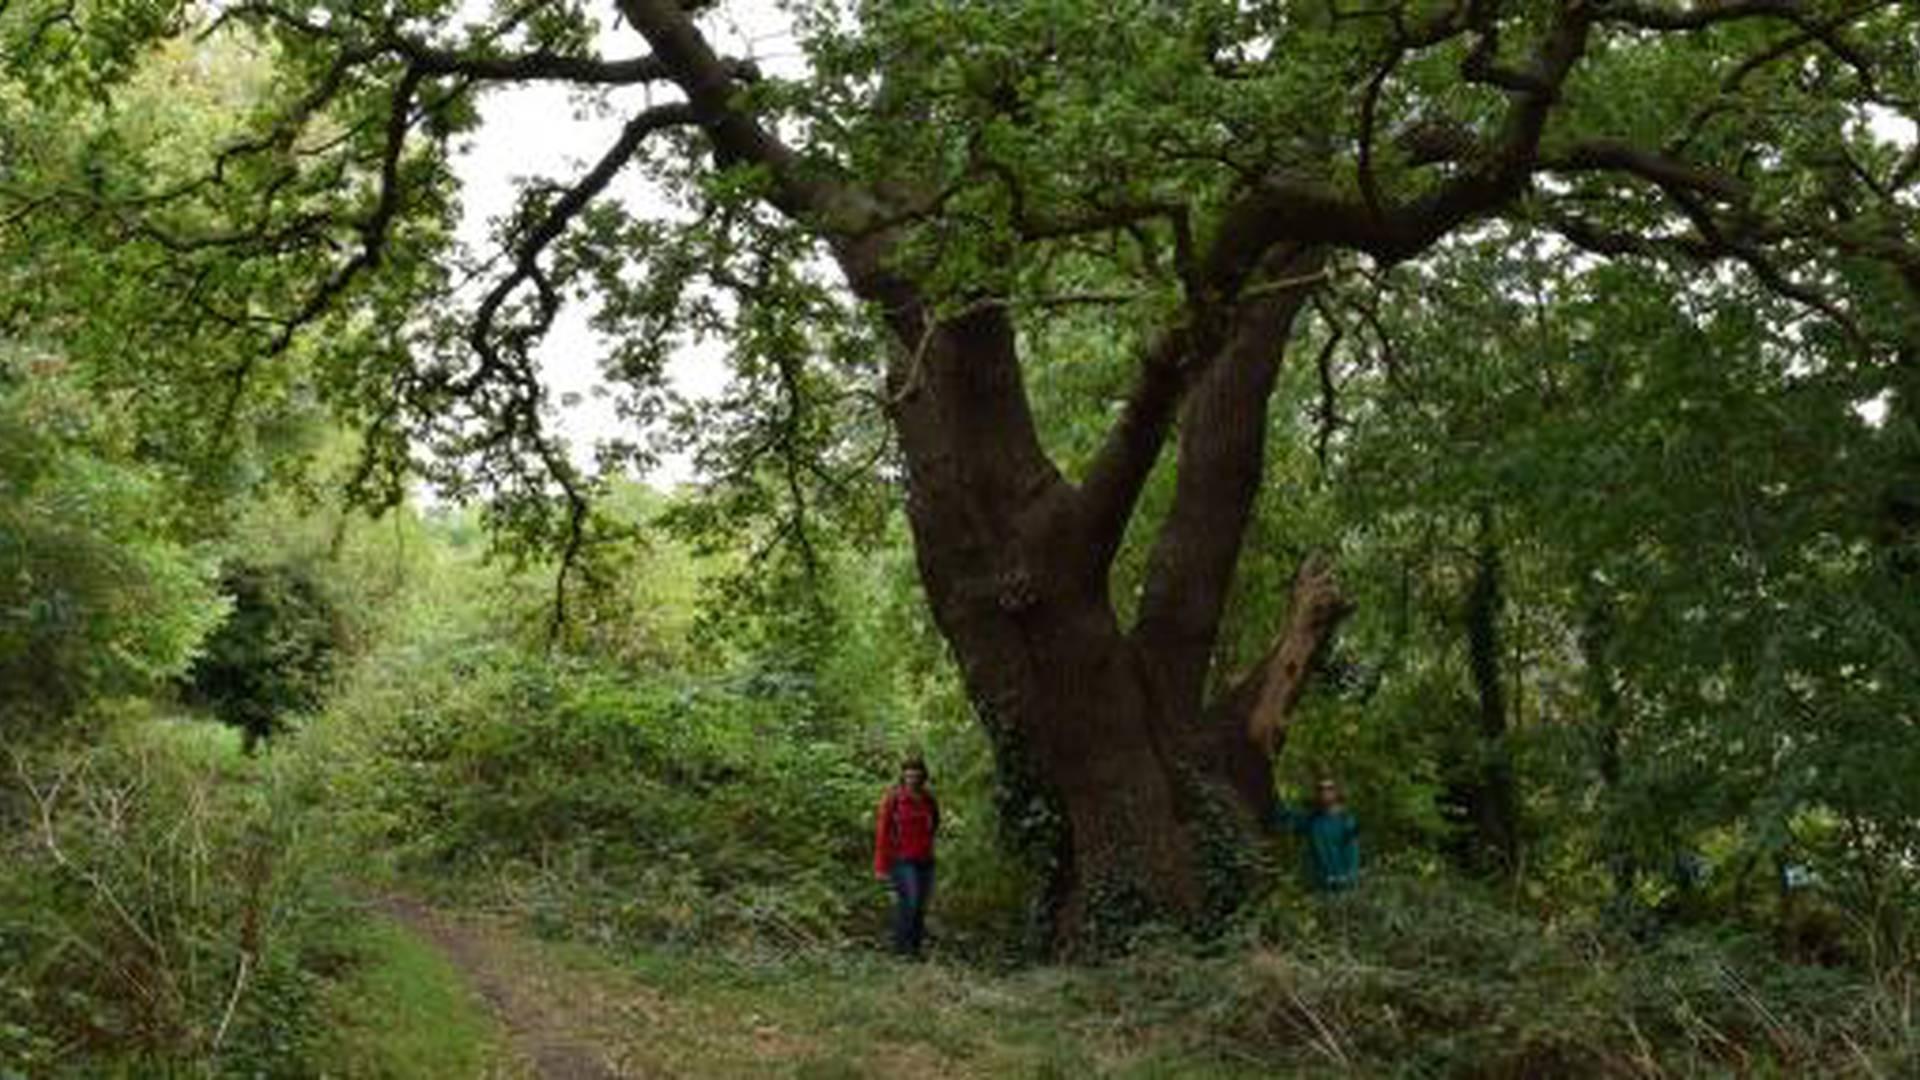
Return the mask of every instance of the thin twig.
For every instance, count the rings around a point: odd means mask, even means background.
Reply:
[[[252,968],[253,956],[252,952],[242,952],[239,967],[221,1019],[211,1044],[210,1050],[212,1055],[217,1055],[221,1048]]]

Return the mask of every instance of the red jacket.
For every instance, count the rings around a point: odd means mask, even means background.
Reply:
[[[887,876],[896,860],[927,860],[933,857],[934,840],[939,826],[939,807],[934,797],[924,790],[917,796],[903,786],[895,786],[883,797],[877,812],[874,866],[877,875]]]

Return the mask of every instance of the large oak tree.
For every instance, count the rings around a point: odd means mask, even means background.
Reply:
[[[191,27],[268,43],[273,79],[188,184],[145,181],[136,162],[181,141],[102,142],[14,165],[2,210],[23,277],[97,282],[66,293],[190,314],[191,331],[117,370],[154,398],[208,400],[224,434],[287,368],[369,432],[357,493],[395,498],[419,446],[442,482],[491,492],[502,524],[575,560],[593,539],[590,486],[546,428],[534,350],[572,296],[591,293],[637,422],[663,409],[665,355],[694,330],[729,334],[742,370],[740,443],[778,458],[790,511],[834,489],[832,419],[869,404],[891,431],[922,583],[1001,761],[1058,809],[1053,908],[1062,942],[1143,916],[1202,917],[1232,903],[1242,885],[1231,850],[1270,808],[1272,759],[1317,653],[1347,608],[1327,557],[1306,558],[1264,659],[1227,672],[1219,639],[1265,463],[1271,390],[1287,356],[1353,342],[1333,302],[1368,295],[1382,275],[1472,264],[1433,257],[1492,236],[1548,237],[1564,258],[1685,266],[1704,278],[1739,278],[1789,303],[1804,347],[1913,378],[1920,293],[1920,151],[1876,133],[1920,112],[1920,14],[1898,0],[1439,0],[1113,3],[934,0],[792,6],[805,72],[782,79],[716,47],[725,5],[652,0],[504,3],[481,22],[437,0],[228,3],[196,17],[160,5],[15,3],[4,29],[22,76],[77,102],[109,100],[131,43]],[[617,137],[571,182],[529,184],[491,259],[454,256],[452,148],[490,86],[570,83],[625,117]],[[1051,441],[1029,390],[1039,372],[1109,362],[1128,354],[1094,439]],[[655,177],[686,211],[645,220],[607,194],[629,169]],[[1147,551],[1137,593],[1115,596],[1115,559],[1131,543]],[[1172,492],[1163,513],[1143,511],[1142,490],[1170,462]]]

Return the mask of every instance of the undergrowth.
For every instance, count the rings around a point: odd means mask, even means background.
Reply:
[[[301,751],[329,785],[329,817],[389,874],[444,897],[524,911],[557,932],[599,941],[776,942],[801,947],[840,942],[874,887],[863,869],[874,789],[871,770],[840,742],[792,737],[778,695],[741,681],[629,677],[563,661],[545,662],[508,648],[429,648],[364,673],[305,739]]]
[[[1099,965],[990,968],[944,946],[938,906],[934,964],[902,965],[850,944],[846,927],[880,920],[884,903],[860,871],[866,791],[854,772],[805,794],[760,770],[731,698],[712,703],[588,679],[559,685],[527,670],[466,674],[462,692],[477,711],[365,775],[340,756],[360,737],[393,751],[393,727],[340,723],[327,740],[250,760],[229,731],[142,718],[88,747],[13,753],[4,799],[8,871],[0,883],[0,1076],[491,1076],[506,1055],[497,1027],[430,944],[372,918],[333,887],[377,843],[394,847],[396,871],[416,886],[436,878],[447,897],[515,910],[525,925],[653,988],[662,1027],[619,1033],[681,1067],[762,1075],[1153,1076],[1908,1076],[1920,1068],[1913,972],[1787,963],[1771,941],[1726,929],[1680,928],[1636,938],[1588,916],[1544,917],[1452,877],[1376,870],[1354,894],[1319,898],[1282,885],[1208,942],[1144,931],[1127,953]],[[738,1045],[741,1026],[768,1042],[764,1054]],[[672,739],[674,769],[652,756]]]
[[[1225,1075],[1266,1072],[1423,1076],[1905,1075],[1920,1065],[1911,971],[1897,967],[1877,974],[1783,961],[1772,941],[1723,926],[1634,937],[1596,915],[1544,915],[1445,873],[1375,872],[1354,895],[1314,897],[1285,886],[1240,913],[1223,935],[1206,942],[1144,932],[1127,955],[1098,967],[1006,967],[1007,953],[975,950],[968,928],[980,912],[935,902],[936,976],[967,1008],[927,1001],[911,975],[850,944],[877,939],[887,901],[864,868],[877,765],[838,740],[795,733],[781,695],[737,680],[626,676],[564,660],[537,661],[513,649],[448,643],[428,646],[361,676],[303,741],[300,753],[327,783],[329,819],[406,887],[519,915],[532,930],[649,964],[681,993],[708,995],[724,1011],[788,1010],[792,1028],[847,1033],[820,1045],[808,1068],[820,1075],[886,1075],[861,1040],[915,1044],[938,1060],[996,1063],[979,1074]]]
[[[1208,1036],[1278,1066],[1357,1068],[1373,1074],[1507,1076],[1580,1075],[1905,1075],[1920,1063],[1920,1037],[1914,1029],[1912,972],[1894,972],[1875,980],[1852,970],[1785,963],[1768,941],[1729,930],[1674,930],[1652,941],[1637,940],[1580,917],[1545,922],[1456,882],[1378,873],[1357,893],[1325,898],[1282,892],[1248,912],[1218,959],[1202,963],[1156,995],[1156,1009],[1183,997],[1192,1002]]]
[[[326,883],[330,864],[290,782],[267,761],[242,756],[236,733],[216,726],[154,718],[137,710],[88,743],[11,747],[0,789],[0,840],[7,872],[0,876],[0,1076],[155,1075],[182,1070],[221,1075],[282,1074],[286,1062],[301,1059],[316,1032],[315,1005],[328,975],[348,962],[333,939],[343,901]]]
[[[1544,924],[1458,883],[1386,875],[1338,901],[1284,893],[1254,906],[1227,937],[1205,942],[1149,933],[1127,954],[1097,965],[1038,965],[1000,972],[948,957],[907,965],[862,950],[746,951],[661,943],[612,949],[574,945],[560,951],[577,971],[607,972],[651,990],[647,1011],[661,1022],[623,1034],[636,1060],[663,1062],[687,1074],[840,1077],[919,1075],[999,1077],[1349,1076],[1432,1077],[1907,1076],[1917,1064],[1910,983],[1870,981],[1848,971],[1783,964],[1756,940],[1679,933],[1648,946],[1592,926]]]

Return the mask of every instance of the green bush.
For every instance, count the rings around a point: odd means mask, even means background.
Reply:
[[[1920,1063],[1920,1041],[1899,1007],[1910,984],[1875,982],[1855,972],[1781,962],[1766,941],[1679,931],[1647,945],[1582,921],[1543,922],[1456,882],[1376,872],[1354,893],[1325,898],[1284,890],[1244,913],[1238,935],[1218,959],[1203,964],[1148,954],[1128,961],[1146,972],[1132,980],[1159,1010],[1192,1008],[1199,1036],[1280,1067],[1353,1069],[1373,1075],[1484,1076],[1712,1074],[1787,1075],[1847,1071],[1891,1076]]]
[[[249,753],[263,740],[285,726],[288,715],[318,710],[329,690],[337,654],[346,637],[344,624],[319,576],[295,563],[260,564],[235,560],[222,572],[221,589],[233,602],[229,615],[207,639],[186,681],[191,701],[208,707],[224,722],[241,730]]]
[[[0,736],[43,729],[99,697],[140,692],[165,683],[185,670],[203,638],[224,610],[211,584],[211,564],[170,533],[171,493],[159,469],[135,464],[106,412],[81,398],[59,361],[21,357],[0,341]]]
[[[871,893],[866,856],[874,775],[842,744],[795,736],[778,684],[617,674],[582,661],[538,659],[508,645],[448,643],[393,651],[364,667],[340,701],[302,739],[333,791],[332,812],[371,851],[388,852],[393,868],[417,879],[473,883],[587,937],[808,943],[838,939],[858,899]]]
[[[320,878],[320,849],[300,821],[287,782],[241,756],[234,735],[217,727],[136,717],[112,727],[98,744],[15,750],[0,789],[0,837],[7,873],[0,876],[0,1075],[96,1075],[127,1070],[142,1074],[189,1070],[228,1075],[285,1075],[312,1034],[313,1003],[323,972],[339,962],[325,942],[336,912]]]

